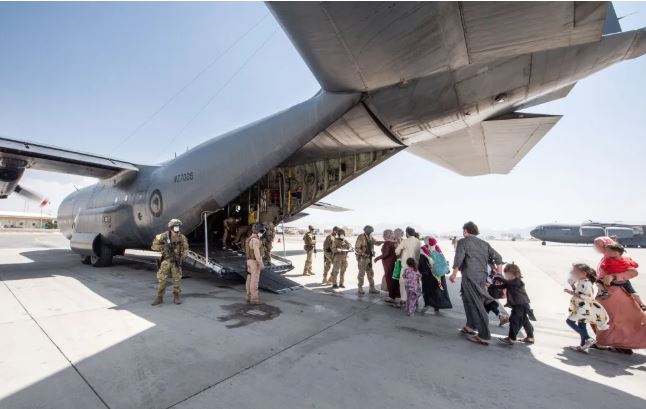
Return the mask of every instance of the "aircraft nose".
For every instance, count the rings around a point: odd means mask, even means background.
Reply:
[[[539,234],[540,229],[537,227],[530,231],[530,235],[535,238],[540,239]]]

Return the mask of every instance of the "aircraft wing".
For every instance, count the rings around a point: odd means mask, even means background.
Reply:
[[[316,202],[309,207],[312,208],[319,210],[322,210],[336,212],[343,212],[350,211],[350,209],[339,206],[324,202]]]
[[[598,41],[603,33],[608,6],[605,2],[475,2],[269,2],[268,6],[324,89],[328,91],[368,91],[400,83],[408,79],[426,76],[468,65],[550,49]]]
[[[473,126],[445,136],[411,145],[408,150],[414,154],[465,176],[474,176],[492,173],[499,174],[507,174],[559,120],[561,116],[513,113],[482,122]]]
[[[138,167],[130,163],[110,158],[28,142],[21,141],[0,137],[0,167],[23,169],[32,169],[64,173],[99,178],[108,178],[122,171],[138,171]]]

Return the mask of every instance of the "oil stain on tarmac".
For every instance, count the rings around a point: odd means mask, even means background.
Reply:
[[[234,303],[235,304],[225,305],[221,307],[228,312],[228,314],[217,318],[222,322],[233,322],[225,327],[229,328],[238,328],[260,321],[269,321],[279,316],[282,311],[277,307],[265,304],[257,305]]]

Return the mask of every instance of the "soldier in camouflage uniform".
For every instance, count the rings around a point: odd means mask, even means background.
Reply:
[[[264,267],[261,240],[265,230],[264,226],[261,224],[254,224],[252,227],[252,235],[246,239],[245,246],[245,250],[247,261],[246,290],[246,302],[255,305],[263,304],[259,297],[258,287],[261,272]]]
[[[345,238],[345,233],[343,229],[339,229],[337,232],[337,236],[333,242],[332,249],[334,256],[331,281],[334,289],[339,288],[345,288],[344,283],[344,276],[347,266],[348,252],[353,251],[352,247],[349,242]],[[337,278],[340,274],[339,284],[337,286]]]
[[[181,266],[182,262],[188,253],[189,247],[187,239],[180,231],[181,221],[177,219],[172,219],[168,224],[169,230],[157,235],[154,240],[151,247],[153,251],[159,251],[162,253],[160,265],[157,274],[158,284],[157,295],[152,305],[154,306],[163,303],[163,298],[167,283],[168,274],[172,274],[174,302],[176,304],[181,304],[180,293],[181,295],[181,283],[182,271]]]
[[[275,224],[271,222],[266,225],[266,230],[264,234],[261,239],[261,243],[263,248],[263,259],[266,265],[271,264],[271,254],[273,246],[273,242],[275,237]]]
[[[375,288],[374,277],[374,273],[372,263],[375,255],[374,246],[382,244],[384,242],[376,240],[371,236],[374,230],[372,226],[367,225],[363,228],[364,233],[358,236],[355,245],[355,249],[358,265],[358,294],[363,295],[364,293],[363,288],[364,276],[367,276],[369,287],[369,293],[375,294],[379,294],[379,291]]]
[[[331,268],[333,263],[334,255],[332,251],[332,247],[338,231],[338,227],[334,226],[330,234],[326,237],[323,245],[324,255],[324,267],[322,285],[326,285],[329,284],[328,279],[328,274]]]
[[[314,234],[314,226],[308,226],[308,231],[303,237],[304,245],[304,249],[306,252],[306,260],[304,265],[303,276],[311,275],[315,275],[312,271],[312,262],[313,254],[316,253],[316,237]]]

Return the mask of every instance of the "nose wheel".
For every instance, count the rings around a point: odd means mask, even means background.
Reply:
[[[547,242],[543,241],[542,240],[541,245],[545,246],[547,244],[545,243]]]
[[[111,265],[113,257],[113,252],[112,248],[104,244],[100,244],[98,247],[98,255],[94,255],[90,256],[90,264],[95,267],[106,267]]]

